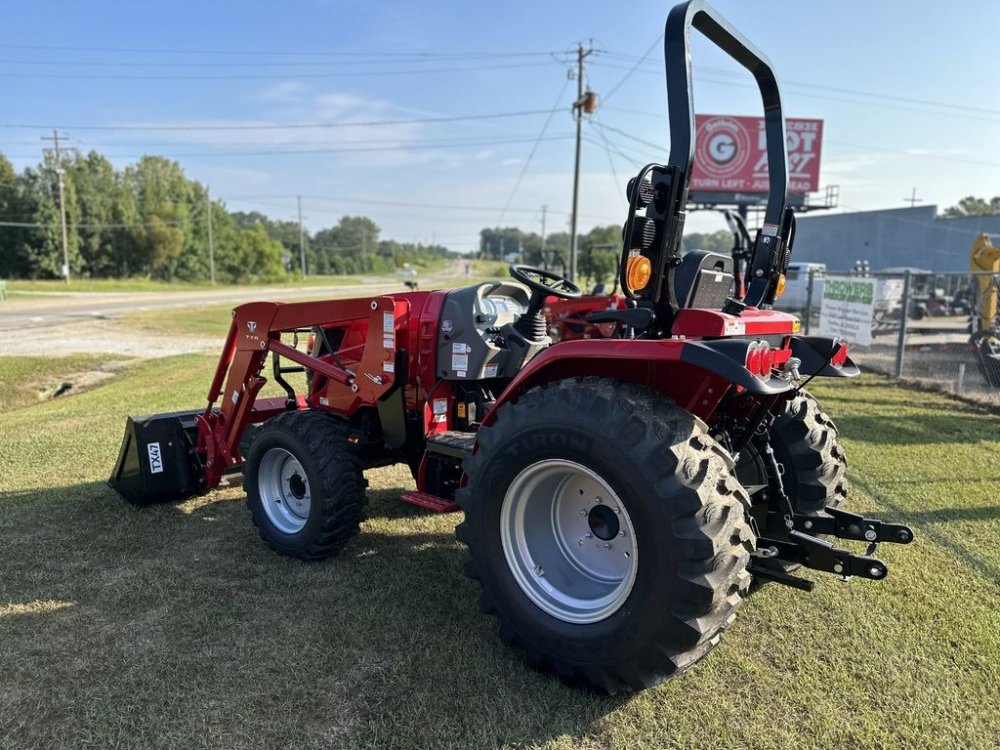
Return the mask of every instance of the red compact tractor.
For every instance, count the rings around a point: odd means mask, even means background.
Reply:
[[[792,574],[799,567],[880,581],[888,568],[871,554],[880,541],[910,543],[911,530],[844,511],[846,459],[834,423],[803,387],[812,378],[857,376],[844,341],[800,336],[796,317],[769,309],[791,254],[795,220],[785,205],[787,175],[784,124],[777,82],[766,58],[701,0],[675,6],[666,22],[665,47],[671,148],[667,165],[648,164],[631,183],[620,271],[621,289],[634,306],[601,312],[599,321],[620,323],[629,336],[563,342],[551,347],[542,310],[548,296],[572,299],[581,291],[553,273],[512,265],[511,278],[443,291],[417,291],[342,301],[293,303],[259,302],[238,306],[203,410],[130,419],[111,485],[135,505],[188,497],[216,487],[227,472],[242,471],[250,514],[264,541],[281,554],[312,560],[334,555],[358,532],[365,500],[364,470],[396,463],[408,463],[417,485],[401,499],[437,511],[464,511],[456,536],[469,548],[466,573],[481,585],[480,608],[499,619],[501,637],[521,647],[530,664],[550,668],[571,684],[588,683],[608,692],[645,688],[686,670],[717,645],[751,589],[768,580],[808,591],[813,584]],[[688,46],[692,25],[752,73],[764,98],[770,197],[748,266],[745,296],[734,292],[733,258],[705,251],[679,253],[693,152],[693,117]],[[286,398],[258,399],[269,357],[274,379],[287,390]],[[827,536],[870,544],[864,555],[835,546]],[[284,376],[305,369],[307,386],[297,393]],[[294,345],[299,336],[313,336],[312,348]]]

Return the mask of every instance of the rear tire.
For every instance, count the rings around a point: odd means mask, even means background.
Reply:
[[[522,647],[528,664],[552,669],[569,684],[589,684],[607,693],[648,688],[688,669],[719,643],[723,631],[733,622],[751,581],[746,569],[756,542],[748,519],[749,497],[733,476],[731,456],[708,434],[706,425],[661,394],[629,383],[599,378],[569,379],[533,389],[501,410],[492,426],[480,428],[477,452],[464,463],[469,482],[456,495],[467,516],[455,533],[470,549],[465,573],[481,583],[480,609],[497,617],[502,640]]]
[[[838,440],[839,432],[834,422],[822,409],[815,397],[804,391],[786,403],[784,411],[776,418],[772,431],[772,444],[778,460],[785,468],[785,489],[796,513],[817,515],[827,506],[837,507],[846,501],[848,486],[846,475],[847,464],[846,455]]]
[[[771,444],[777,460],[783,467],[783,488],[796,514],[818,516],[827,507],[838,507],[847,501],[846,455],[838,439],[838,430],[832,419],[823,411],[815,397],[803,390],[787,402],[781,414],[776,417],[770,435]],[[780,540],[787,539],[787,531],[781,514],[769,509],[766,501],[754,506],[754,515],[763,536]],[[741,457],[738,475],[743,483],[748,485],[760,483],[760,468],[747,465]],[[800,564],[771,559],[757,559],[756,566],[790,573],[799,568]],[[757,577],[751,590],[755,591],[766,581]],[[753,462],[753,456],[748,454],[749,463]],[[822,539],[825,535],[814,535]]]
[[[307,560],[316,560],[335,555],[358,531],[365,497],[363,471],[355,450],[347,441],[348,435],[346,425],[329,416],[315,411],[294,411],[268,420],[254,436],[243,471],[249,511],[262,539],[273,549],[281,554]]]

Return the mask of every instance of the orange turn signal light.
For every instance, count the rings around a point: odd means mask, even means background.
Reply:
[[[630,290],[634,292],[643,290],[648,284],[652,275],[652,268],[650,259],[642,255],[637,254],[628,258],[626,269],[626,280]]]
[[[782,296],[785,291],[786,285],[786,278],[784,272],[778,276],[778,278],[775,293],[775,298]]]

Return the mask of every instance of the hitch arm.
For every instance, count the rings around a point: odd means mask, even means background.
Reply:
[[[912,530],[904,525],[887,523],[879,520],[867,518],[832,507],[826,507],[825,512],[830,517],[822,516],[794,515],[794,529],[812,534],[822,534],[844,539],[863,541],[872,543],[885,542],[907,544],[913,541],[914,536]]]
[[[794,530],[788,533],[789,541],[784,541],[765,538],[758,538],[758,550],[774,549],[778,552],[774,557],[786,561],[800,564],[808,568],[837,574],[846,577],[854,576],[875,580],[884,579],[888,573],[888,569],[884,562],[875,558],[861,555],[856,555],[847,550],[834,547],[831,543]]]

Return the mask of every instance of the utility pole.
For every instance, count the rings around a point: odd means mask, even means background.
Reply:
[[[366,269],[365,268],[365,260],[367,249],[367,231],[364,227],[362,230],[361,263],[361,272],[364,273]]]
[[[594,51],[592,46],[585,50],[581,42],[578,46],[577,55],[577,98],[573,106],[573,110],[576,121],[576,138],[571,223],[570,267],[569,280],[575,281],[577,266],[577,238],[579,183],[581,154],[582,132],[582,118],[585,111],[589,113],[596,109],[596,96],[593,92],[584,90],[584,60]]]
[[[52,138],[42,136],[42,140],[52,140],[54,144],[54,149],[56,165],[55,171],[58,179],[59,207],[60,213],[63,262],[62,272],[66,283],[70,283],[70,273],[68,259],[68,237],[65,206],[64,169],[61,162],[60,137],[58,130],[54,130]]]
[[[305,248],[301,198],[300,194],[297,198],[299,237],[301,273],[304,280],[306,277],[306,269]]]
[[[207,232],[209,259],[210,281],[213,286],[216,282],[215,274],[214,251],[213,231],[212,216],[212,204],[210,194],[210,187],[206,185],[206,199],[207,221]]]
[[[546,221],[547,205],[543,204],[542,207],[541,230],[541,249],[542,267],[546,270],[548,269],[547,258],[545,251],[546,239]]]
[[[915,203],[922,202],[923,199],[916,197],[916,188],[914,187],[911,194],[911,198],[904,198],[903,201],[905,202],[909,202],[911,208],[915,207]]]

